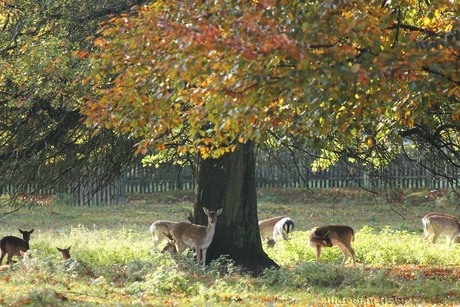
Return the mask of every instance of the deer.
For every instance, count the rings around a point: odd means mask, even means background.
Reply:
[[[455,216],[440,213],[432,212],[425,215],[422,219],[422,223],[424,227],[424,240],[428,240],[432,235],[432,243],[435,244],[437,240],[440,235],[444,235],[448,243],[448,248],[449,250],[453,241],[458,241],[460,233],[460,224],[458,220]]]
[[[266,238],[269,242],[273,238],[273,234],[274,228],[277,222],[278,222],[284,218],[287,218],[284,216],[276,216],[278,217],[273,217],[268,219],[262,220],[258,222],[261,238],[264,239]]]
[[[355,253],[350,244],[354,241],[354,231],[351,227],[342,225],[326,225],[315,229],[310,233],[308,241],[309,245],[316,250],[316,261],[319,262],[321,252],[321,248],[325,247],[329,247],[336,246],[340,249],[344,257],[341,266],[344,266],[349,256],[351,256],[353,261],[353,266],[355,266]]]
[[[58,247],[56,247],[57,249],[61,254],[64,260],[70,259],[71,258],[70,253],[71,246],[70,246],[66,248],[62,248],[62,249]]]
[[[185,249],[187,247],[195,249],[198,264],[202,263],[206,265],[206,256],[207,250],[211,243],[214,235],[218,216],[222,213],[223,209],[222,207],[216,211],[211,211],[204,207],[202,208],[208,218],[208,222],[207,226],[199,225],[186,222],[182,222],[172,225],[172,236],[173,236],[178,254],[181,254]]]
[[[0,261],[1,266],[4,256],[8,253],[7,261],[7,265],[11,265],[13,256],[21,256],[21,251],[25,252],[29,249],[29,245],[30,235],[33,233],[34,229],[27,231],[18,229],[20,233],[21,233],[23,237],[22,239],[18,237],[12,236],[7,236],[3,237],[0,241],[0,254],[1,252]]]
[[[168,234],[164,233],[164,234],[168,239],[168,241],[164,248],[162,250],[163,254],[164,252],[168,252],[171,254],[177,254],[176,243],[172,235],[173,234]]]
[[[273,232],[273,239],[276,243],[280,238],[283,240],[287,240],[287,235],[294,230],[294,221],[289,217],[285,217],[277,222],[274,227]]]
[[[169,241],[170,236],[172,239],[172,230],[174,226],[178,224],[178,222],[176,222],[165,220],[160,220],[153,223],[150,228],[151,236],[152,234],[153,251],[157,251],[159,250],[159,246],[165,241]]]

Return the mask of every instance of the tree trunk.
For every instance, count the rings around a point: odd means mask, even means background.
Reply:
[[[255,159],[254,144],[250,142],[245,144],[239,144],[236,151],[225,155],[217,159],[205,159],[199,158],[196,168],[196,202],[194,207],[195,215],[195,222],[203,225],[207,224],[207,219],[201,207],[205,207],[214,211],[220,208],[224,208],[223,212],[218,218],[215,235],[207,253],[207,262],[216,259],[221,255],[228,255],[238,265],[242,266],[256,275],[260,274],[265,267],[279,267],[274,261],[269,258],[263,250],[259,232],[257,210],[257,200],[255,178]]]

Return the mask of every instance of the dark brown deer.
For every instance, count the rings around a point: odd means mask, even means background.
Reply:
[[[4,258],[7,253],[8,255],[6,264],[11,265],[13,256],[21,256],[20,251],[25,252],[29,249],[29,245],[30,235],[33,233],[34,229],[28,231],[24,231],[20,229],[19,230],[23,236],[23,239],[13,236],[7,236],[3,237],[0,241],[0,254],[1,252],[0,261],[0,266]]]
[[[56,247],[57,249],[61,254],[64,260],[66,260],[70,258],[71,258],[70,252],[71,246],[67,247],[69,248],[64,248],[62,249],[58,247]]]
[[[354,240],[354,231],[351,227],[347,226],[339,225],[328,225],[321,227],[317,228],[310,233],[308,243],[312,248],[316,249],[316,260],[319,261],[322,247],[328,247],[337,246],[341,251],[344,256],[343,261],[341,265],[344,266],[347,260],[349,255],[351,256],[353,261],[353,265],[355,265],[355,251],[351,248],[351,244]]]

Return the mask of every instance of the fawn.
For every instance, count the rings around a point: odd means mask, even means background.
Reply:
[[[21,256],[20,251],[25,252],[29,249],[29,245],[30,235],[33,233],[34,229],[28,231],[24,231],[20,229],[19,230],[23,236],[23,239],[13,236],[7,236],[3,237],[0,241],[0,250],[1,254],[0,259],[0,266],[6,254],[8,254],[7,260],[7,264],[11,265],[13,256]]]
[[[58,247],[56,247],[57,249],[61,254],[64,260],[66,260],[70,258],[71,258],[70,253],[71,246],[67,247],[69,248],[64,248],[62,249]]]
[[[317,228],[311,232],[309,236],[308,243],[311,247],[316,249],[316,260],[319,261],[320,256],[322,247],[328,247],[337,246],[341,251],[344,256],[343,261],[341,265],[344,266],[347,260],[349,255],[351,255],[353,261],[353,265],[355,265],[355,253],[351,246],[351,242],[354,241],[354,231],[351,227],[347,226],[339,225],[329,225]]]

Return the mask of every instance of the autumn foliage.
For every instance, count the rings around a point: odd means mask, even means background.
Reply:
[[[373,148],[377,143],[402,142],[401,133],[420,125],[435,129],[447,122],[457,121],[460,117],[459,98],[460,94],[459,49],[460,45],[458,11],[454,1],[312,1],[305,3],[294,1],[216,1],[203,2],[187,1],[158,1],[151,5],[135,8],[131,13],[111,19],[100,32],[96,42],[101,51],[93,55],[95,68],[90,80],[100,95],[87,103],[88,122],[119,130],[140,139],[139,150],[144,153],[149,148],[161,149],[177,145],[180,151],[200,152],[205,156],[218,156],[232,149],[236,141],[252,140],[259,142],[274,134],[286,138],[299,137],[319,140],[340,134],[342,143],[352,141],[365,148]]]

